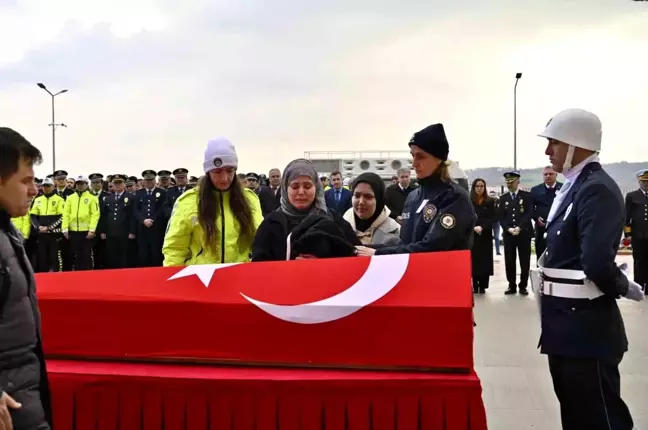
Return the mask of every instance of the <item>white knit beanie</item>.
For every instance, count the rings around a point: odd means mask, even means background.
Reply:
[[[238,168],[238,159],[234,145],[227,138],[217,138],[209,141],[204,153],[204,161],[203,165],[205,174],[209,173],[209,172],[218,168],[229,167]]]

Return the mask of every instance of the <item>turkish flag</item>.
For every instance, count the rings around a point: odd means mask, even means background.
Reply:
[[[440,369],[473,369],[472,337],[473,332],[470,252],[457,252],[236,264],[38,274],[37,281],[43,324],[43,341],[47,357],[121,359],[127,360],[258,364],[267,365]]]

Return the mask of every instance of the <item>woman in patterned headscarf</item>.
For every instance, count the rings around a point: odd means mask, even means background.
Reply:
[[[296,257],[288,255],[287,239],[293,230],[298,226],[311,214],[311,221],[314,215],[326,218],[335,223],[339,231],[339,236],[344,238],[352,244],[360,244],[351,226],[339,215],[327,209],[324,196],[324,190],[314,167],[310,161],[303,159],[296,159],[289,163],[284,170],[281,185],[281,196],[280,207],[266,216],[257,233],[252,248],[252,261],[274,261],[290,259]]]

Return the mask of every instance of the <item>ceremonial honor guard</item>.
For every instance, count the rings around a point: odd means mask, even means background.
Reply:
[[[598,153],[601,148],[602,129],[600,120],[595,114],[579,109],[568,109],[554,116],[540,135],[549,140],[546,150],[555,171],[563,174],[567,180],[556,196],[548,216],[546,232],[547,248],[539,262],[538,278],[533,274],[533,288],[539,295],[542,331],[540,341],[541,353],[547,354],[555,392],[560,404],[562,430],[632,430],[633,421],[627,406],[621,398],[619,365],[628,346],[623,320],[616,300],[623,296],[635,300],[643,300],[643,294],[639,286],[628,278],[615,263],[624,223],[623,197],[617,184],[603,169],[599,162]]]
[[[546,248],[546,243],[544,236],[547,218],[557,191],[562,187],[562,183],[556,181],[557,174],[551,166],[546,166],[543,172],[543,183],[535,186],[531,189],[531,193],[534,204],[534,208],[533,219],[535,223],[535,252],[538,260]]]
[[[498,218],[503,230],[504,244],[505,268],[508,284],[508,288],[505,292],[506,295],[515,294],[518,286],[520,295],[528,295],[528,286],[531,252],[531,241],[534,233],[531,221],[533,214],[534,203],[530,193],[519,189],[520,174],[517,170],[503,173],[509,192],[504,194],[500,198]],[[519,256],[520,266],[520,283],[516,285],[516,276],[517,268],[515,256]]]
[[[137,246],[139,253],[139,267],[157,267],[162,265],[162,248],[166,226],[168,204],[167,197],[167,191],[155,186],[156,171],[152,170],[145,170],[142,174],[144,181],[144,188],[137,191],[135,201],[135,208],[134,213],[137,224]]]
[[[129,241],[136,239],[135,229],[134,204],[135,196],[125,191],[125,187],[126,175],[117,174],[112,177],[113,193],[107,196],[101,203],[101,213],[99,225],[100,236],[106,243],[106,268],[113,269],[125,268],[128,267],[128,257]]]
[[[639,182],[639,189],[626,194],[625,201],[626,218],[624,231],[625,237],[625,242],[631,244],[634,263],[634,279],[638,284],[642,286],[645,293],[648,286],[648,169],[637,171],[637,178]]]

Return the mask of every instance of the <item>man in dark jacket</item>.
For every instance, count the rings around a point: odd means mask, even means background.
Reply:
[[[33,271],[25,253],[20,235],[12,225],[11,218],[25,215],[29,210],[32,200],[37,194],[34,178],[33,164],[41,161],[41,152],[14,130],[0,127],[0,233],[0,424],[0,430],[9,429],[49,430],[51,419],[48,384],[41,342],[40,315],[37,303]]]
[[[543,183],[534,186],[530,191],[534,202],[533,219],[535,223],[535,253],[538,260],[546,248],[546,241],[544,237],[547,218],[554,200],[557,191],[562,187],[562,183],[556,181],[557,174],[551,166],[546,166],[543,172]]]
[[[410,169],[402,168],[397,171],[397,182],[390,185],[386,188],[385,195],[385,205],[389,208],[390,212],[389,216],[402,224],[402,215],[406,200],[409,194],[417,188],[411,184]]]

